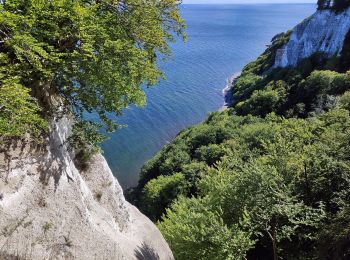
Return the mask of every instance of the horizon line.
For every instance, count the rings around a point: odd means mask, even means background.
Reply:
[[[220,2],[222,3],[181,3],[181,5],[277,5],[290,4],[294,4],[298,5],[303,4],[317,5],[317,3],[303,2],[298,3],[294,2],[280,3],[269,2],[261,3],[252,3],[254,2],[248,3],[224,3]]]

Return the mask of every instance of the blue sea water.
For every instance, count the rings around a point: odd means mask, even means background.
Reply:
[[[315,11],[317,5],[311,4],[278,4],[266,5],[185,5],[181,7],[182,16],[186,19],[188,39],[186,43],[179,41],[172,45],[173,55],[171,60],[161,65],[167,78],[151,89],[146,89],[147,101],[146,107],[140,108],[132,106],[119,118],[119,122],[128,126],[110,135],[110,139],[102,144],[104,154],[114,174],[124,188],[136,185],[140,169],[144,162],[153,157],[162,147],[173,139],[179,131],[204,120],[209,112],[216,111],[224,105],[223,89],[226,85],[226,80],[236,72],[240,71],[244,65],[253,60],[264,51],[271,38],[276,34],[290,29]]]

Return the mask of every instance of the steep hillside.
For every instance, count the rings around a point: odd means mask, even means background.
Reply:
[[[350,53],[349,34],[349,10],[335,5],[327,5],[310,18],[304,21],[293,30],[276,36],[266,51],[255,61],[246,66],[232,88],[234,103],[233,107],[225,111],[211,114],[204,123],[181,132],[174,141],[143,166],[138,187],[130,192],[130,197],[152,220],[159,220],[159,226],[177,259],[348,259],[350,255],[349,239],[350,235],[349,201],[350,197],[350,160],[349,156],[350,132],[350,66],[348,59]]]
[[[345,39],[350,28],[350,7],[341,12],[335,12],[331,10],[323,10],[319,11],[309,18],[304,21],[293,29],[293,33],[291,34],[289,42],[280,49],[278,50],[275,62],[274,67],[282,67],[295,66],[302,60],[316,53],[322,53],[328,58],[340,55]]]
[[[113,175],[102,155],[98,154],[93,157],[88,168],[84,169],[77,169],[71,153],[68,149],[67,138],[70,134],[72,121],[65,117],[51,122],[50,135],[42,144],[35,145],[21,141],[14,142],[6,147],[0,154],[0,259],[34,259],[173,259],[170,249],[155,225],[135,208],[125,201],[122,189]]]

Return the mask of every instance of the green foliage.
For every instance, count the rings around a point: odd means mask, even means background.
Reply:
[[[237,80],[233,90],[236,101],[234,107],[237,113],[241,115],[245,115],[249,114],[263,116],[271,112],[274,112],[288,117],[295,116],[307,117],[310,113],[319,114],[335,106],[336,98],[350,88],[350,80],[349,73],[340,73],[335,71],[325,70],[316,70],[329,66],[323,65],[325,61],[320,54],[304,60],[295,68],[276,69],[262,76],[243,72],[242,76]]]
[[[281,105],[285,102],[286,96],[286,84],[282,81],[276,82],[278,83],[272,82],[263,90],[255,90],[252,94],[249,99],[236,104],[235,108],[239,114],[245,114],[260,115],[264,116],[272,112],[277,111]]]
[[[345,74],[339,73],[332,71],[315,71],[301,83],[301,87],[306,99],[310,99],[315,98],[319,95],[330,94],[334,93],[336,94],[343,93],[350,88],[350,78],[349,74]]]
[[[194,161],[189,164],[184,165],[182,168],[182,173],[184,176],[186,181],[187,191],[187,195],[196,195],[198,192],[199,182],[203,175],[207,172],[208,168],[207,163]]]
[[[68,108],[72,108],[79,121],[84,120],[83,114],[95,112],[99,115],[102,124],[109,130],[113,130],[116,126],[112,120],[114,115],[118,115],[131,103],[141,105],[145,104],[145,97],[140,85],[150,86],[156,83],[159,78],[163,76],[157,65],[158,56],[165,57],[170,53],[168,42],[175,40],[176,35],[183,36],[184,21],[180,17],[178,8],[179,2],[175,0],[159,1],[142,1],[138,0],[112,1],[105,0],[99,1],[90,0],[86,1],[58,0],[49,1],[27,0],[8,0],[0,2],[0,44],[1,80],[10,80],[15,78],[19,84],[31,89],[31,94],[38,99],[45,112],[52,111],[50,103],[44,98],[48,95],[60,95],[64,100]]]
[[[32,140],[38,138],[42,133],[48,129],[48,124],[43,120],[39,114],[40,110],[37,105],[36,100],[29,95],[30,90],[17,83],[16,81],[2,81],[0,87],[0,137],[5,139],[22,137],[28,134]]]
[[[249,217],[245,216],[238,224],[230,227],[226,225],[221,217],[222,211],[218,206],[208,203],[205,198],[201,199],[194,198],[190,199],[180,198],[167,212],[168,217],[163,219],[163,222],[158,223],[159,228],[169,244],[174,253],[175,259],[218,259],[245,259],[246,252],[251,248],[254,242],[249,238],[250,234],[243,230],[249,221]],[[189,214],[189,209],[192,212]]]
[[[306,104],[306,111],[314,111],[318,113],[329,110],[329,109],[335,106],[335,100],[334,96],[341,94],[343,94],[346,90],[350,89],[350,78],[348,73],[344,74],[331,71],[315,71],[303,81],[299,84],[298,91],[303,94],[302,98],[304,103]]]
[[[180,166],[181,164],[185,164],[190,162],[190,157],[187,152],[176,148],[170,152],[160,167],[160,172],[167,175],[172,173],[181,171],[182,168]]]
[[[235,83],[235,88],[233,88],[233,94],[237,101],[240,101],[247,98],[248,97],[257,89],[257,86],[259,86],[259,82],[261,81],[262,77],[254,74],[248,73],[249,74],[245,74],[238,78],[236,82]]]
[[[196,158],[200,161],[202,161],[206,163],[207,165],[211,166],[213,165],[222,158],[225,154],[224,148],[222,146],[215,144],[210,144],[207,146],[202,146],[195,150],[195,158]]]
[[[175,200],[179,195],[183,194],[187,194],[186,189],[187,189],[184,175],[180,173],[177,173],[170,176],[161,176],[148,182],[143,191],[143,198],[142,200],[144,204],[142,208],[147,215],[153,219],[157,219],[164,213],[162,209],[169,207],[171,202]]]
[[[323,211],[319,208],[315,209],[307,206],[301,201],[294,197],[287,180],[272,166],[266,165],[260,161],[253,160],[246,163],[238,163],[235,158],[229,158],[220,164],[217,170],[213,171],[203,179],[202,186],[202,191],[212,203],[219,204],[223,211],[221,215],[225,223],[230,226],[240,222],[246,211],[250,214],[249,229],[251,234],[251,238],[267,237],[272,245],[278,249],[277,254],[282,251],[282,243],[291,239],[291,238],[297,232],[300,240],[302,236],[308,241],[310,234],[308,233],[304,234],[305,229],[309,227],[317,227],[320,221],[323,217]]]
[[[266,51],[255,61],[247,65],[235,83],[232,91],[236,102],[230,110],[211,114],[203,124],[181,132],[175,139],[143,167],[139,184],[134,197],[139,206],[148,204],[145,198],[151,197],[155,202],[150,204],[153,210],[144,212],[159,221],[158,226],[167,240],[177,259],[347,259],[350,254],[348,250],[350,194],[350,131],[349,99],[350,82],[348,60],[347,45],[339,56],[328,58],[322,53],[317,53],[301,61],[296,67],[272,68],[278,50],[289,40],[290,32],[276,36]],[[156,202],[164,208],[155,209]],[[159,213],[164,213],[160,220]]]
[[[342,95],[339,99],[339,106],[342,108],[346,109],[350,111],[350,91],[348,91],[343,94],[345,95]]]
[[[265,255],[270,258],[276,255],[284,259],[310,259],[319,257],[321,251],[331,249],[323,244],[323,236],[330,240],[334,234],[324,234],[323,226],[328,225],[337,225],[337,216],[349,205],[350,191],[349,133],[350,125],[349,111],[339,108],[335,108],[319,116],[308,119],[288,119],[272,114],[267,115],[264,119],[251,116],[238,116],[230,111],[212,114],[204,124],[182,132],[171,145],[167,147],[151,161],[153,171],[162,176],[160,169],[168,153],[181,150],[190,156],[192,162],[179,162],[177,168],[182,169],[182,173],[172,172],[147,183],[142,189],[144,196],[154,195],[155,203],[150,203],[155,211],[145,212],[157,219],[153,212],[166,212],[159,224],[160,229],[169,243],[176,257],[180,259],[239,259],[249,255]],[[204,132],[210,139],[193,151],[189,148],[198,145],[198,141]],[[207,155],[221,151],[220,158],[214,165]],[[225,129],[225,138],[218,141],[214,136]],[[338,239],[341,244],[346,242],[345,233]],[[168,181],[172,184],[169,190],[163,188]],[[147,205],[146,199],[141,198],[141,205]],[[165,206],[163,209],[155,208],[157,204]],[[160,203],[164,200],[168,206]],[[340,100],[347,98],[347,93]],[[145,177],[150,172],[144,171]],[[181,182],[173,181],[179,178]]]
[[[101,151],[100,147],[97,144],[102,142],[106,140],[105,136],[98,131],[101,125],[91,122],[81,121],[75,123],[73,127],[71,136],[68,139],[69,148],[73,151],[75,151],[76,156],[74,161],[79,168],[84,169],[88,166],[88,163],[94,154]]]
[[[246,66],[245,67],[243,71],[244,72],[243,74],[247,73],[251,73],[257,75],[263,74],[265,72],[271,69],[275,61],[276,53],[277,55],[277,50],[281,48],[282,46],[288,42],[292,33],[292,31],[291,30],[286,33],[281,33],[272,38],[271,44],[262,55],[258,57],[257,61],[252,62]]]
[[[321,240],[320,250],[319,257],[325,259],[338,259],[345,260],[350,258],[350,250],[349,246],[350,240],[350,207],[345,207],[337,214],[331,224],[325,226],[320,236]]]

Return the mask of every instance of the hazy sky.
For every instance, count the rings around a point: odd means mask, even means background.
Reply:
[[[221,3],[225,4],[236,3],[241,4],[260,3],[315,3],[318,1],[316,0],[183,0],[183,3],[188,4],[217,4]]]

